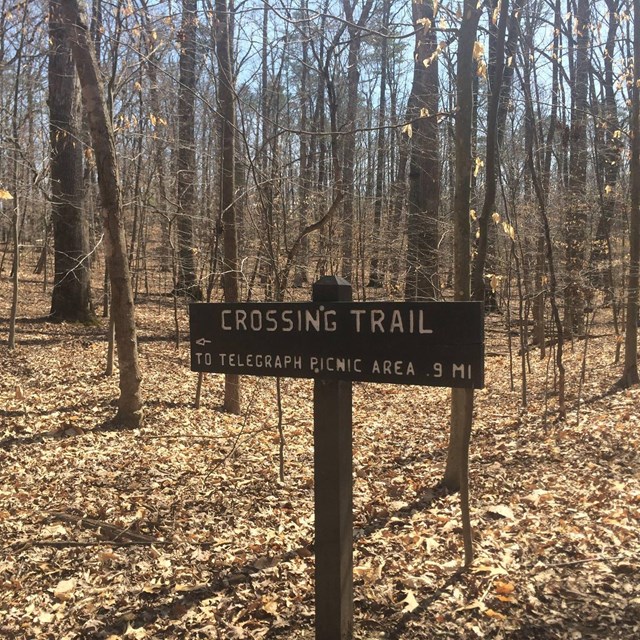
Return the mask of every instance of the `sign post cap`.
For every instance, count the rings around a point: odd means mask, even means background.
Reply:
[[[322,277],[312,285],[312,299],[316,302],[341,301],[352,301],[352,288],[350,283],[345,279],[339,276],[332,275]]]

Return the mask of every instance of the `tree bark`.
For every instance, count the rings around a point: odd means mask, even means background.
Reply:
[[[104,226],[104,243],[109,272],[112,298],[111,311],[114,322],[119,365],[119,382],[120,394],[117,413],[114,422],[123,426],[137,426],[142,422],[143,410],[140,386],[141,374],[138,359],[134,304],[127,256],[117,163],[112,125],[107,115],[107,109],[98,70],[86,25],[86,20],[77,0],[60,0],[67,36],[70,42],[82,90],[82,94],[93,145],[98,175],[98,180]]]
[[[202,290],[197,280],[193,242],[193,218],[195,206],[196,155],[195,150],[195,110],[196,58],[197,0],[182,0],[181,44],[179,66],[180,77],[178,103],[177,193],[178,197],[177,240],[180,269],[178,283],[179,292],[193,300],[203,300]]]
[[[300,161],[298,193],[298,221],[299,231],[302,232],[307,225],[310,213],[310,205],[312,201],[312,184],[313,140],[309,141],[307,131],[309,124],[308,114],[311,107],[309,80],[309,58],[308,45],[310,37],[308,23],[308,0],[303,0],[301,4],[301,14],[304,21],[302,26],[303,34],[301,57],[302,61],[300,72],[299,106],[300,110],[300,126],[301,132],[299,136],[300,154]],[[295,266],[294,287],[299,287],[308,282],[309,240],[305,237],[301,244],[299,255]]]
[[[405,299],[410,300],[433,300],[438,298],[439,291],[438,274],[438,218],[440,195],[440,159],[437,115],[439,104],[439,65],[434,11],[432,3],[415,0],[412,5],[414,27],[416,31],[413,84],[409,104],[408,113],[412,128],[407,223],[407,272],[405,286]]]
[[[575,45],[575,71],[572,84],[573,106],[571,118],[569,183],[569,199],[565,222],[565,231],[567,282],[565,290],[565,308],[564,329],[567,336],[581,335],[584,331],[584,285],[582,281],[585,262],[585,250],[588,206],[586,200],[588,152],[587,139],[588,83],[589,70],[590,22],[590,11],[589,0],[578,0],[577,11],[577,37]]]
[[[83,208],[84,192],[83,165],[83,150],[80,142],[79,111],[80,105],[79,92],[71,49],[65,37],[59,0],[50,0],[49,13],[49,30],[50,46],[48,75],[49,81],[49,92],[48,101],[50,117],[52,214],[54,247],[54,280],[50,316],[54,320],[76,322],[95,322],[91,301],[88,224]]]
[[[597,127],[594,143],[599,141],[602,146],[601,157],[597,167],[600,173],[601,199],[600,215],[591,248],[591,257],[590,261],[592,281],[594,285],[606,291],[606,301],[614,301],[613,286],[610,268],[611,229],[613,224],[618,197],[617,190],[623,142],[619,133],[620,125],[618,116],[615,89],[616,76],[614,72],[613,64],[617,33],[619,23],[618,12],[620,5],[620,0],[606,0],[609,16],[609,22],[604,59],[604,73],[603,82],[604,100],[601,126]]]
[[[469,208],[471,192],[472,160],[473,79],[475,71],[473,60],[473,50],[480,13],[474,0],[465,0],[458,40],[458,62],[456,88],[457,98],[457,107],[455,123],[455,162],[456,166],[454,204],[454,300],[460,301],[470,300],[470,225]],[[451,410],[450,437],[445,473],[442,483],[450,492],[458,491],[468,478],[463,478],[463,472],[467,467],[469,435],[473,405],[473,389],[452,389]]]
[[[494,44],[490,48],[489,72],[490,92],[486,127],[485,192],[483,204],[478,220],[478,239],[476,245],[476,253],[471,275],[472,299],[483,302],[485,298],[485,283],[484,274],[488,248],[489,221],[494,209],[496,196],[499,156],[499,131],[503,126],[499,121],[499,115],[506,117],[506,111],[500,108],[501,102],[509,97],[503,93],[502,89],[505,66],[505,39],[508,16],[509,4],[508,0],[502,0],[499,5],[500,9],[497,26],[491,25],[490,30],[490,38]],[[489,11],[495,8],[493,2]]]
[[[11,275],[12,283],[12,295],[9,322],[8,349],[13,350],[16,346],[16,328],[20,288],[20,217],[22,196],[18,193],[19,166],[18,128],[19,102],[21,86],[25,37],[27,33],[26,22],[28,14],[28,5],[24,3],[19,43],[16,53],[15,76],[13,86],[13,102],[11,114],[11,131],[14,142],[11,157],[10,183],[13,194],[8,198],[13,200],[12,225],[13,253],[13,262]],[[6,199],[5,193],[2,199]]]
[[[358,107],[358,93],[360,73],[359,68],[360,63],[361,29],[367,21],[374,0],[365,0],[357,23],[355,22],[354,11],[357,4],[355,0],[350,5],[350,0],[343,0],[342,2],[348,24],[348,30],[350,38],[348,52],[346,119],[345,128],[347,132],[343,137],[342,185],[344,190],[343,202],[342,257],[342,275],[346,280],[351,281],[353,274],[353,227],[355,192],[354,178],[355,174],[356,126]]]
[[[233,12],[233,6],[225,0],[216,0],[215,4],[218,24],[216,46],[219,68],[219,79],[218,96],[221,119],[222,176],[221,185],[221,201],[224,251],[223,266],[223,285],[225,302],[239,302],[239,271],[236,218],[235,213],[235,98],[234,87],[231,28]],[[241,409],[240,376],[228,373],[225,377],[224,409],[230,413],[239,414]]]
[[[385,131],[386,109],[386,92],[388,80],[389,55],[388,34],[390,18],[391,0],[384,0],[383,4],[381,57],[380,64],[380,94],[378,116],[378,127],[376,149],[375,193],[374,206],[373,235],[373,253],[370,264],[368,287],[377,288],[382,287],[383,279],[380,269],[380,235],[385,181],[384,177],[385,171],[385,162],[387,147]]]
[[[630,250],[627,296],[626,330],[625,334],[624,369],[621,384],[626,387],[640,383],[638,368],[638,323],[640,275],[640,88],[638,84],[640,68],[640,0],[634,0],[633,5],[636,18],[634,25],[634,74],[632,90],[631,139],[630,187],[631,191],[631,207],[629,215],[629,228]]]

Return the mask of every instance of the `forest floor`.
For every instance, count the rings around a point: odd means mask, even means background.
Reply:
[[[171,300],[158,296],[142,297],[137,308],[146,420],[140,429],[115,431],[104,427],[115,412],[117,376],[105,377],[105,328],[47,323],[48,295],[35,280],[22,283],[16,350],[6,350],[11,287],[5,276],[0,283],[0,622],[0,638],[134,638],[313,638],[314,597],[313,560],[312,382],[301,380],[282,380],[286,480],[279,482],[275,379],[243,378],[243,416],[222,413],[222,376],[206,375],[201,409],[193,408],[197,375],[189,371],[186,313],[180,312],[182,343],[176,348]],[[568,418],[558,423],[552,363],[531,351],[526,408],[522,408],[516,337],[513,346],[513,385],[504,315],[487,318],[486,387],[476,393],[471,458],[472,513],[476,559],[469,571],[460,571],[463,559],[459,498],[436,489],[443,472],[448,438],[449,390],[354,383],[354,404],[355,638],[640,639],[640,389],[607,393],[620,374],[608,310],[600,311],[587,347],[585,381],[578,395],[585,340],[566,345]]]

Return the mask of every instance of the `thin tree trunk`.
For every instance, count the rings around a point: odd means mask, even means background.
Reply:
[[[584,285],[582,281],[585,259],[587,216],[588,207],[586,197],[588,153],[587,140],[588,80],[589,73],[590,19],[589,0],[578,0],[575,52],[575,71],[572,84],[573,107],[571,117],[569,186],[569,200],[566,213],[565,226],[566,259],[568,280],[565,290],[565,308],[564,329],[567,336],[583,335],[584,329]]]
[[[311,147],[314,140],[309,141],[307,133],[309,118],[310,103],[308,45],[308,5],[307,0],[303,0],[301,6],[301,12],[304,22],[302,26],[304,30],[302,45],[302,65],[300,73],[300,90],[299,94],[300,106],[300,124],[301,132],[299,136],[300,154],[300,172],[298,191],[298,214],[299,218],[298,223],[300,233],[306,227],[309,217],[312,199],[312,171],[313,153]],[[308,283],[309,239],[305,238],[301,243],[299,255],[296,262],[293,286],[298,287]]]
[[[508,0],[501,0],[499,7],[499,17],[497,27],[492,25],[490,29],[490,37],[495,43],[491,48],[489,67],[490,92],[487,121],[485,172],[485,192],[483,204],[478,220],[478,240],[476,246],[476,253],[472,268],[471,277],[472,299],[482,302],[485,298],[485,290],[484,273],[488,247],[489,220],[493,212],[495,204],[499,157],[498,138],[498,131],[502,126],[498,119],[499,115],[506,116],[506,112],[500,109],[500,103],[504,96],[502,89],[505,61],[505,39],[508,16],[509,4]]]
[[[196,60],[197,0],[182,0],[181,48],[179,65],[180,69],[180,80],[178,102],[178,137],[177,170],[178,213],[177,220],[177,245],[180,267],[179,275],[180,293],[193,300],[203,300],[202,288],[196,279],[195,254],[193,244],[193,218],[196,200],[195,195],[196,168],[195,139],[195,108]]]
[[[624,354],[624,369],[620,384],[627,387],[640,382],[640,378],[638,370],[638,317],[639,305],[638,296],[640,284],[640,88],[637,80],[633,82],[632,94],[631,136],[631,178],[630,182],[631,194],[631,207],[629,215],[629,249],[630,253],[627,295],[626,326]],[[636,18],[634,25],[634,67],[636,71],[636,79],[640,68],[640,0],[633,0],[633,5]]]
[[[224,296],[227,303],[239,301],[239,269],[236,218],[235,217],[235,103],[231,30],[234,7],[225,0],[216,0],[215,4],[218,24],[216,47],[219,66],[219,81],[218,95],[222,120],[221,193],[220,204],[222,212],[224,252],[223,265],[223,280]],[[240,376],[228,373],[225,377],[224,409],[231,413],[239,414],[241,409]]]
[[[23,47],[26,34],[26,21],[28,13],[28,8],[25,2],[23,11],[20,40],[20,44],[16,53],[17,58],[13,94],[13,101],[11,121],[13,142],[13,150],[11,164],[11,187],[13,194],[12,232],[13,242],[12,291],[12,298],[9,323],[8,347],[11,351],[16,347],[16,328],[19,298],[20,244],[20,198],[18,192],[18,158],[19,154],[18,141],[18,111],[23,59]]]
[[[610,276],[611,229],[613,224],[616,206],[618,199],[617,188],[623,142],[621,138],[614,83],[616,79],[613,67],[617,29],[619,24],[618,13],[620,0],[606,0],[609,16],[609,22],[604,59],[604,72],[603,83],[604,97],[602,126],[596,127],[596,139],[602,142],[601,162],[596,165],[601,175],[601,207],[600,216],[591,249],[592,282],[605,291],[606,301],[612,303],[616,316],[613,280]]]
[[[170,263],[171,253],[170,246],[171,240],[170,235],[171,217],[165,213],[168,201],[165,168],[165,143],[163,137],[167,121],[162,116],[158,82],[158,68],[160,64],[160,59],[155,46],[153,36],[152,19],[149,15],[148,0],[141,0],[142,9],[141,16],[146,36],[146,49],[145,54],[147,74],[149,81],[149,96],[148,100],[151,113],[151,123],[153,127],[152,140],[152,154],[153,174],[158,188],[161,233],[160,268],[161,272],[169,272],[171,268]]]
[[[439,68],[436,30],[435,25],[436,17],[431,3],[414,1],[412,5],[414,27],[416,31],[413,83],[407,113],[412,124],[411,151],[409,177],[409,197],[407,217],[407,272],[405,286],[405,299],[410,300],[436,300],[440,291],[438,276],[438,218],[440,195],[440,170],[439,137],[437,115],[439,104]]]
[[[383,36],[380,66],[380,94],[378,116],[378,128],[376,144],[376,163],[373,231],[373,242],[372,257],[370,263],[368,287],[377,288],[382,287],[383,279],[380,270],[380,235],[384,193],[385,158],[387,149],[385,130],[386,110],[386,91],[388,81],[387,77],[389,64],[388,41],[387,37],[390,18],[391,0],[385,0],[383,4],[383,19],[382,30]]]
[[[460,301],[470,300],[470,237],[469,208],[471,191],[472,161],[473,78],[475,71],[473,60],[473,50],[480,13],[474,0],[465,0],[458,42],[458,63],[456,89],[457,97],[457,108],[455,124],[455,161],[456,165],[454,207],[454,300]],[[450,491],[457,491],[469,481],[465,473],[468,465],[469,443],[473,402],[473,389],[453,389],[451,399],[451,413],[450,436],[446,467],[442,484]]]
[[[342,0],[343,7],[348,24],[349,38],[347,79],[346,132],[343,138],[342,187],[344,189],[342,229],[342,276],[350,282],[354,274],[353,267],[353,249],[354,235],[353,230],[355,201],[356,193],[354,180],[355,174],[356,127],[358,108],[358,94],[360,74],[360,50],[362,38],[361,27],[367,22],[374,0],[365,0],[357,23],[355,22],[354,13],[357,2],[354,0],[352,5],[349,0]]]
[[[86,25],[86,20],[81,11],[78,0],[60,0],[68,36],[72,49],[80,82],[95,154],[104,225],[106,253],[108,262],[111,288],[111,314],[114,322],[120,374],[119,379],[120,394],[117,414],[113,422],[126,426],[136,426],[141,423],[143,410],[140,387],[141,375],[138,359],[134,305],[127,256],[116,155],[112,125],[109,119],[98,70]]]

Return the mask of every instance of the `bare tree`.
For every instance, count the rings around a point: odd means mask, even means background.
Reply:
[[[193,241],[193,217],[195,205],[196,160],[195,141],[195,110],[196,64],[197,0],[182,0],[182,19],[180,43],[180,78],[178,102],[177,181],[178,203],[177,230],[177,244],[180,266],[178,284],[179,291],[193,300],[202,300],[203,296],[202,290],[197,281]]]
[[[405,290],[405,299],[437,299],[439,293],[438,276],[438,218],[440,195],[440,157],[438,123],[437,117],[439,104],[439,53],[433,3],[415,1],[411,4],[416,36],[414,63],[413,83],[407,112],[411,123],[411,150],[409,180],[409,199],[407,227],[407,272]]]
[[[634,54],[634,73],[632,85],[631,148],[631,208],[629,216],[629,239],[630,251],[627,296],[626,327],[624,357],[624,369],[621,381],[622,386],[629,386],[640,383],[638,368],[638,319],[639,303],[638,298],[640,287],[640,89],[638,77],[640,73],[640,0],[633,0],[633,4],[635,15],[633,34]]]
[[[354,175],[354,169],[356,142],[356,126],[358,102],[358,86],[360,74],[360,51],[362,40],[362,27],[367,23],[373,4],[373,0],[364,0],[360,15],[356,23],[354,14],[357,4],[356,0],[341,0],[348,25],[349,39],[347,70],[346,134],[343,138],[342,183],[344,190],[343,205],[342,274],[344,278],[350,281],[353,276],[353,225],[355,192]]]
[[[469,205],[471,193],[472,161],[473,78],[475,73],[475,66],[473,62],[473,52],[480,12],[474,0],[465,0],[458,38],[458,61],[456,85],[457,103],[455,126],[455,158],[454,239],[454,301],[464,301],[470,299],[470,238]],[[443,485],[450,491],[458,491],[467,483],[469,444],[473,406],[473,389],[452,389],[450,439]]]
[[[499,131],[504,125],[499,120],[499,116],[506,117],[506,111],[500,108],[503,101],[509,97],[502,91],[505,66],[505,39],[508,20],[509,4],[508,0],[501,0],[490,4],[489,11],[499,11],[497,22],[490,18],[490,52],[488,78],[489,82],[489,100],[486,129],[485,186],[484,200],[478,219],[478,237],[476,245],[476,251],[471,274],[472,298],[483,302],[485,298],[485,286],[484,273],[488,247],[489,220],[494,210],[496,197],[499,156]]]
[[[59,0],[50,0],[49,11],[49,34],[50,40],[49,67],[49,96],[51,159],[51,187],[55,272],[50,315],[53,320],[91,322],[95,320],[91,302],[88,224],[83,206],[84,194],[83,163],[83,150],[80,137],[79,116],[80,107],[79,90],[70,46],[65,36]]]
[[[18,47],[16,53],[16,68],[12,94],[13,100],[11,111],[11,132],[13,145],[10,164],[11,170],[10,184],[13,192],[12,197],[13,206],[12,217],[13,258],[12,273],[12,297],[9,326],[8,347],[12,351],[16,345],[16,327],[19,298],[20,254],[20,228],[21,198],[18,192],[19,141],[18,135],[19,100],[24,59],[24,48],[26,36],[26,22],[28,15],[28,5],[24,3]]]
[[[231,0],[216,0],[215,7],[218,25],[216,45],[219,69],[218,99],[221,118],[221,171],[222,175],[220,205],[222,213],[224,253],[223,264],[223,282],[225,302],[237,302],[239,298],[239,268],[236,219],[235,210],[235,148],[236,126],[234,77],[233,72],[233,54],[232,23],[234,12]],[[233,374],[226,374],[225,380],[224,409],[232,413],[241,413],[240,376]]]
[[[65,25],[80,81],[84,103],[95,155],[104,225],[104,239],[111,286],[111,312],[114,323],[120,375],[119,380],[120,394],[115,422],[124,426],[136,426],[141,423],[143,411],[140,387],[141,375],[138,359],[134,305],[125,239],[123,215],[113,130],[109,119],[99,74],[84,15],[78,0],[60,0]]]
[[[375,198],[374,203],[373,238],[374,245],[371,258],[368,287],[382,287],[383,279],[380,270],[380,244],[378,240],[380,233],[384,197],[385,175],[385,165],[387,141],[385,127],[387,114],[387,91],[389,64],[389,29],[391,5],[391,0],[383,0],[382,13],[382,32],[380,58],[380,90],[378,116],[378,128],[376,146]]]
[[[565,306],[564,329],[568,336],[581,335],[584,330],[584,285],[582,281],[585,261],[587,218],[587,202],[586,197],[588,153],[587,135],[588,96],[590,29],[590,9],[589,0],[578,0],[576,20],[575,65],[572,86],[572,98],[569,177],[569,199],[567,205],[565,224],[565,233],[567,276],[567,283],[565,291]]]

